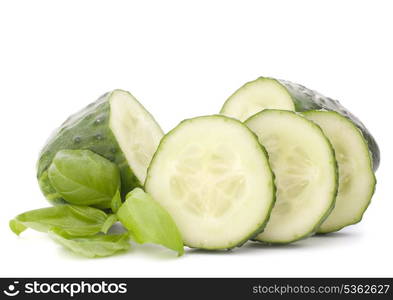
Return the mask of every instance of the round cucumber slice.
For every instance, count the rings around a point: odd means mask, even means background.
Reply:
[[[319,125],[332,144],[335,151],[339,169],[339,187],[335,206],[328,218],[324,221],[318,230],[319,233],[327,233],[337,231],[346,226],[360,222],[364,213],[370,202],[375,189],[376,181],[374,173],[372,169],[372,160],[365,140],[361,132],[353,123],[336,112],[320,111],[310,111],[303,113],[305,117]]]
[[[232,94],[224,104],[220,112],[221,114],[238,119],[243,122],[253,115],[264,109],[270,109],[295,110],[295,107],[292,99],[285,87],[280,84],[276,79],[260,77],[256,80],[245,84]]]
[[[57,152],[66,149],[88,149],[110,160],[118,165],[121,174],[122,188],[122,194],[124,195],[135,187],[143,186],[146,176],[147,168],[163,134],[162,130],[147,110],[128,92],[121,90],[115,90],[104,95],[77,113],[69,117],[55,132],[49,139],[40,154],[37,166],[37,175],[42,192],[51,203],[55,204],[65,202],[52,186],[47,175],[47,170]]]
[[[242,121],[246,120],[247,118],[264,109],[279,109],[290,110],[300,112],[312,110],[324,110],[337,112],[351,121],[361,130],[363,135],[367,142],[369,149],[372,154],[373,166],[374,172],[378,168],[380,160],[380,153],[379,148],[374,138],[362,122],[346,108],[337,101],[323,95],[313,90],[307,88],[299,84],[283,80],[265,77],[261,77],[253,81],[247,83],[237,90],[224,104],[220,112],[223,115],[234,117]]]
[[[162,139],[149,167],[145,185],[145,190],[168,211],[174,219],[183,237],[185,244],[190,247],[206,249],[227,249],[239,246],[262,230],[270,214],[275,198],[275,188],[272,174],[265,151],[258,141],[257,137],[241,122],[231,118],[216,115],[199,117],[183,121]]]
[[[270,164],[275,175],[275,181],[277,188],[277,201],[272,211],[270,219],[263,232],[255,238],[259,241],[270,243],[289,243],[308,236],[316,231],[333,208],[338,185],[337,167],[333,149],[320,128],[312,122],[294,112],[278,110],[265,110],[248,119],[245,123],[258,136],[261,143],[268,152]]]

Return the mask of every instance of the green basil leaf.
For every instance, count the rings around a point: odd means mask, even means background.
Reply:
[[[21,214],[10,221],[9,226],[14,233],[18,235],[27,228],[31,228],[38,231],[47,232],[54,228],[60,229],[72,236],[88,236],[93,235],[101,231],[108,217],[106,213],[99,209],[88,207],[69,205],[61,205],[57,206],[33,210]]]
[[[17,235],[18,235],[27,229],[27,227],[21,222],[16,219],[14,219],[10,221],[9,224],[10,229]]]
[[[102,227],[100,232],[107,233],[110,228],[118,221],[117,215],[113,214],[112,214],[110,215],[109,215]]]
[[[117,252],[122,251],[128,250],[130,247],[130,245],[127,233],[110,235],[98,235],[87,237],[82,237],[76,238],[67,236],[61,231],[55,229],[48,232],[49,236],[56,242],[75,253],[91,258],[111,256]]]
[[[48,174],[50,182],[55,189],[67,202],[77,205],[90,205],[102,208],[110,208],[112,199],[120,187],[120,174],[117,165],[113,163],[101,156],[89,150],[62,150],[57,152],[48,170]]]
[[[113,198],[112,197],[111,205],[111,209],[113,213],[116,213],[122,204],[120,192],[120,190],[117,190],[117,191]]]
[[[50,182],[47,170],[42,173],[42,174],[38,180],[39,185],[43,193],[48,200],[52,202],[61,203],[65,203],[61,196],[54,188]]]
[[[136,188],[127,195],[126,200],[118,210],[117,215],[121,223],[131,232],[130,234],[135,241],[139,243],[152,243],[159,244],[175,251],[177,251],[179,256],[184,254],[183,241],[180,233],[175,223],[169,213],[156,202],[150,195],[146,193],[140,188]]]

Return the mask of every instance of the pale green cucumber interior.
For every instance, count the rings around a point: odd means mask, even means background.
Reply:
[[[233,117],[241,121],[244,121],[253,115],[264,109],[270,109],[295,110],[295,106],[291,97],[287,90],[278,82],[274,79],[262,77],[247,83],[236,91],[224,104],[220,113],[227,116]]]
[[[221,116],[207,116],[184,121],[164,137],[154,157],[149,169],[145,188],[173,217],[181,232],[187,246],[208,249],[223,249],[233,247],[245,241],[261,230],[268,216],[274,201],[274,192],[273,177],[265,154],[257,139],[248,128],[238,121]]]
[[[335,207],[329,216],[323,223],[317,232],[323,233],[336,231],[348,225],[359,222],[371,199],[375,185],[375,177],[372,168],[372,163],[367,144],[359,129],[350,121],[336,112],[320,111],[310,111],[303,114],[308,118],[319,125],[331,142],[335,151],[339,169],[339,187]]]
[[[337,190],[337,173],[334,153],[327,139],[319,128],[313,123],[293,112],[274,110],[265,110],[246,120],[246,125],[256,133],[269,155],[269,160],[275,176],[275,181],[277,188],[277,199],[268,223],[263,232],[257,236],[258,240],[271,243],[288,243],[304,237],[314,232],[332,208]]]
[[[160,140],[163,135],[162,130],[149,113],[145,109],[130,93],[119,90],[114,90],[110,96],[110,127],[124,154],[130,167],[139,181],[143,184],[146,177],[146,173],[152,157],[158,146]]]

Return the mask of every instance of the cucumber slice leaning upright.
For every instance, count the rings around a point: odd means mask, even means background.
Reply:
[[[303,113],[305,117],[319,125],[332,144],[334,148],[339,170],[339,188],[334,209],[318,230],[321,233],[326,233],[336,231],[346,226],[360,222],[361,219],[371,200],[375,187],[376,181],[374,173],[372,169],[372,162],[366,141],[361,132],[353,123],[336,112],[322,111],[309,111]]]
[[[40,153],[37,169],[37,175],[41,189],[48,200],[54,204],[63,202],[63,200],[53,187],[48,179],[47,170],[57,152],[66,149],[88,149],[114,162],[119,166],[122,184],[122,194],[124,195],[135,187],[144,185],[147,168],[163,134],[162,130],[147,110],[128,92],[121,90],[115,90],[104,95],[77,113],[69,117],[51,137]]]
[[[319,127],[312,122],[294,112],[279,110],[264,110],[248,119],[245,123],[259,137],[259,141],[264,145],[269,155],[269,160],[274,173],[277,190],[277,201],[272,211],[270,219],[265,229],[256,239],[263,242],[272,243],[289,243],[305,237],[315,232],[333,208],[338,186],[338,180],[337,167],[333,148]]]
[[[247,83],[241,87],[233,94],[228,99],[224,104],[220,112],[221,114],[239,119],[239,120],[244,121],[251,116],[264,109],[281,109],[301,112],[311,110],[321,110],[334,111],[342,115],[352,121],[361,131],[368,144],[369,149],[372,154],[374,172],[378,169],[380,158],[380,154],[378,146],[375,140],[363,123],[337,101],[323,95],[313,90],[311,90],[299,84],[293,83],[288,81],[265,77],[261,77],[253,81]]]
[[[145,190],[170,213],[177,225],[187,246],[206,249],[227,249],[239,246],[262,231],[270,214],[275,198],[275,188],[272,174],[265,151],[258,141],[257,137],[241,122],[228,117],[216,115],[195,118],[183,121],[162,139],[149,167],[145,185]]]

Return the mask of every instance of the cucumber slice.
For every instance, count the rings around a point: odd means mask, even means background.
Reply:
[[[367,143],[361,132],[353,123],[336,112],[320,111],[309,111],[303,113],[305,117],[319,125],[332,144],[334,148],[339,170],[339,188],[334,209],[318,230],[319,233],[324,233],[333,232],[341,229],[346,226],[360,222],[364,213],[370,202],[375,189],[376,181],[374,173],[372,169],[372,161],[368,150]]]
[[[215,115],[195,118],[183,121],[162,139],[149,167],[145,185],[145,190],[168,211],[174,219],[187,246],[205,249],[227,249],[239,246],[262,230],[270,214],[275,198],[275,189],[272,174],[266,154],[255,135],[241,122],[224,116]]]
[[[258,112],[264,109],[283,109],[301,112],[311,110],[321,110],[334,111],[342,115],[352,121],[361,131],[368,144],[369,149],[372,154],[374,172],[378,168],[380,160],[380,153],[379,148],[375,140],[371,134],[361,121],[338,102],[317,92],[298,84],[283,80],[265,77],[261,77],[253,81],[247,83],[237,90],[224,104],[220,112],[221,114],[239,119],[243,121]]]
[[[236,118],[243,122],[253,115],[265,109],[295,110],[295,106],[291,97],[286,88],[283,86],[276,80],[269,78],[263,78],[261,77],[256,80],[245,84],[234,93],[229,98],[224,104],[220,112],[221,114]]]
[[[64,202],[62,198],[56,193],[47,177],[47,170],[57,152],[64,149],[89,149],[116,163],[120,168],[122,184],[122,194],[124,195],[135,187],[143,186],[146,176],[147,168],[163,134],[162,130],[149,113],[128,91],[115,90],[102,96],[96,101],[77,113],[68,118],[50,138],[42,150],[40,154],[37,166],[37,175],[41,189],[44,194],[50,202],[55,204]]]
[[[338,186],[338,178],[336,162],[333,149],[320,128],[312,122],[294,112],[288,111],[267,109],[251,117],[245,122],[248,127],[257,134],[259,140],[265,147],[269,155],[269,160],[273,171],[276,177],[277,195],[277,201],[272,211],[270,219],[263,233],[259,234],[256,239],[263,242],[272,243],[289,243],[308,236],[316,231],[333,208]]]

